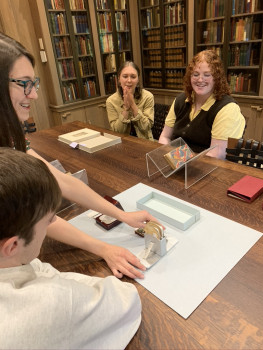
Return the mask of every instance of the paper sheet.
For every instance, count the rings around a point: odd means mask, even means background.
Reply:
[[[183,317],[187,318],[257,241],[263,235],[257,231],[176,198],[176,200],[200,210],[200,220],[184,231],[174,228],[163,221],[167,234],[174,236],[179,242],[150,269],[145,272],[145,279],[137,281],[166,304]],[[88,211],[69,221],[75,226],[92,236],[109,243],[125,247],[137,255],[144,247],[144,239],[134,234],[134,229],[123,223],[112,230],[107,231],[95,224],[95,220],[88,217]],[[125,211],[136,211],[136,201],[153,191],[151,187],[139,183],[115,197],[122,205]],[[154,191],[169,197],[175,198],[155,189]]]

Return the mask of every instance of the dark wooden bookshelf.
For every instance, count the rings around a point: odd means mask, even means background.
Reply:
[[[170,1],[156,0],[138,0],[139,15],[141,42],[141,51],[143,74],[143,87],[150,88],[173,89],[182,90],[182,79],[185,73],[187,58],[187,46],[186,42],[187,38],[187,20],[186,16],[187,12],[187,0]]]
[[[195,3],[195,53],[199,52],[205,49],[214,49],[223,61],[229,84],[233,93],[248,95],[258,95],[259,93],[263,51],[262,47],[263,17],[263,2],[260,0],[202,0]]]
[[[117,87],[117,71],[121,64],[125,61],[133,59],[132,48],[132,44],[130,30],[129,4],[128,0],[94,0],[97,20],[97,25],[100,43],[100,47],[102,67],[104,77],[105,91],[106,94],[111,94],[115,92]]]
[[[100,94],[96,64],[94,56],[94,47],[88,5],[86,0],[44,0],[52,44],[57,67],[62,96],[64,103],[74,102],[98,96]]]

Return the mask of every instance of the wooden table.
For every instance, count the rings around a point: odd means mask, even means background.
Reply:
[[[184,319],[136,282],[127,278],[122,279],[135,284],[139,292],[143,306],[141,326],[127,348],[131,350],[138,349],[192,349],[258,349],[263,350],[263,239],[262,237],[227,275],[192,314],[187,320]],[[79,150],[73,149],[57,140],[58,135],[86,127],[101,131],[105,130],[78,122],[74,122],[28,135],[32,148],[48,160],[59,159],[66,170],[73,172],[85,168],[87,172],[90,186],[100,194],[113,196],[140,182],[165,192],[259,231],[263,233],[263,223],[262,196],[250,204],[227,197],[226,192],[228,187],[243,176],[247,174],[263,178],[263,171],[234,163],[214,159],[208,160],[219,167],[199,182],[186,190],[184,186],[183,178],[180,174],[174,175],[166,179],[161,175],[150,180],[147,175],[145,154],[160,146],[158,143],[129,136],[122,137],[122,143],[91,154]],[[73,271],[102,277],[112,274],[103,260],[89,253],[46,238],[40,256],[41,260],[49,262],[61,271]],[[68,219],[84,210],[74,205],[69,212],[64,212],[63,216]]]

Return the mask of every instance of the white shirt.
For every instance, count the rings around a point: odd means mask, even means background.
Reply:
[[[38,259],[34,259],[31,264],[10,268],[0,268],[0,349],[121,349],[125,348],[139,327],[141,320],[141,302],[137,291],[133,284],[123,282],[112,276],[104,278],[92,277],[76,273],[61,273],[49,264],[43,263]]]

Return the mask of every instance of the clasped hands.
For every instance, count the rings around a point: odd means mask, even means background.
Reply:
[[[123,91],[123,95],[124,107],[125,111],[128,111],[132,106],[135,102],[134,101],[134,97],[131,89],[127,87],[124,87]]]

